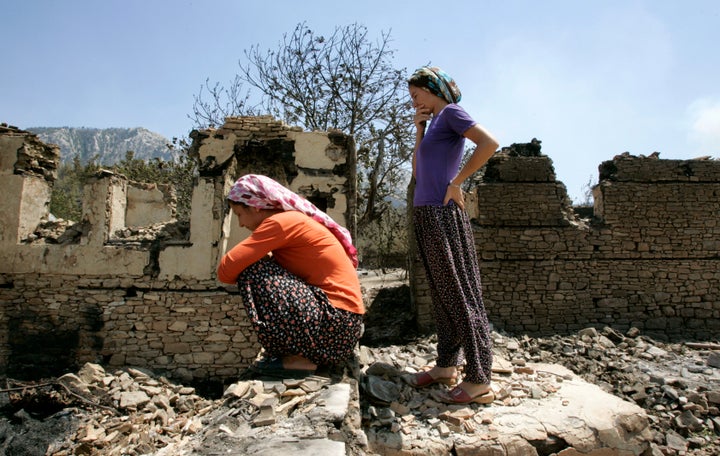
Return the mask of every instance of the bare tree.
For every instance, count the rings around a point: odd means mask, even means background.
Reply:
[[[412,123],[404,69],[396,70],[392,64],[394,52],[390,47],[390,32],[382,32],[377,41],[371,41],[366,27],[356,24],[336,28],[330,37],[317,35],[301,22],[291,34],[286,34],[276,50],[262,50],[256,45],[245,51],[245,59],[239,63],[240,73],[227,89],[207,82],[204,87],[210,97],[209,101],[203,101],[202,93],[195,98],[194,119],[199,125],[219,125],[227,115],[252,114],[260,109],[248,106],[249,94],[241,98],[242,84],[246,83],[260,95],[261,109],[293,125],[299,125],[309,130],[327,131],[337,129],[354,137],[358,148],[359,205],[361,212],[358,222],[359,227],[381,217],[389,199],[406,178],[412,145]]]
[[[221,86],[218,82],[211,86],[209,79],[201,86],[199,95],[194,95],[193,113],[187,117],[194,122],[195,127],[203,129],[219,127],[223,125],[226,117],[237,115],[254,115],[254,108],[249,103],[250,95],[249,91],[243,95],[241,94],[243,86],[240,77],[236,75],[234,79],[228,87]],[[204,99],[204,92],[209,99]]]

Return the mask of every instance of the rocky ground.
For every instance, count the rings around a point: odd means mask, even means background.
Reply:
[[[435,337],[415,333],[410,316],[407,289],[400,275],[389,281],[372,274],[365,279],[366,293],[372,300],[356,365],[308,379],[284,382],[247,380],[228,385],[221,397],[202,397],[193,387],[179,385],[145,370],[127,369],[110,372],[92,363],[59,378],[24,383],[6,378],[0,386],[0,455],[97,455],[262,454],[263,442],[288,430],[303,440],[287,440],[290,449],[310,440],[316,447],[314,455],[338,454],[337,442],[344,442],[348,455],[370,454],[367,441],[380,438],[379,429],[412,437],[417,443],[417,454],[460,454],[457,438],[454,449],[447,448],[448,437],[486,438],[479,430],[493,424],[487,407],[480,406],[439,409],[430,390],[418,394],[399,379],[402,369],[419,369],[433,362]],[[661,341],[633,330],[623,333],[610,329],[589,328],[576,334],[541,338],[493,333],[498,364],[498,404],[514,406],[529,397],[541,398],[553,393],[562,379],[528,367],[538,362],[561,365],[607,392],[643,408],[650,419],[653,443],[646,456],[675,455],[707,456],[720,454],[720,345],[718,341],[686,342]],[[549,440],[535,448],[539,455],[555,455],[554,442]],[[345,403],[340,422],[334,402]]]
[[[642,334],[636,329],[631,329],[624,334],[607,327],[601,330],[589,328],[572,335],[545,337],[514,336],[495,333],[495,352],[515,366],[541,362],[562,365],[589,382],[598,385],[605,391],[642,407],[650,417],[654,438],[653,456],[663,454],[680,454],[701,456],[720,455],[720,344],[717,340],[700,342],[664,341]],[[381,346],[385,343],[404,343],[408,350],[415,350],[427,343],[433,344],[435,338],[417,339],[402,336],[413,334],[402,309],[403,287],[379,289],[374,310],[369,313],[370,325],[365,343],[372,346]],[[384,319],[379,315],[393,315],[388,325],[374,324],[373,318]]]
[[[569,337],[556,337],[541,339],[527,338],[511,339],[506,347],[507,353],[517,359],[537,360],[564,365],[589,382],[597,384],[607,392],[639,405],[648,412],[655,435],[655,443],[671,447],[679,453],[687,449],[685,454],[704,455],[720,455],[720,344],[683,342],[663,343],[632,330],[625,335],[606,327],[601,332],[591,328]]]

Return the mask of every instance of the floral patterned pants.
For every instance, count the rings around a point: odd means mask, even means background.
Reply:
[[[423,261],[431,291],[432,303],[438,338],[437,350],[438,356],[436,363],[440,367],[460,366],[465,361],[464,380],[473,383],[490,384],[492,364],[492,342],[489,323],[483,303],[479,266],[472,229],[467,213],[455,204],[440,207],[426,206],[415,207],[413,214],[417,244]]]
[[[247,268],[238,278],[238,285],[246,311],[261,344],[269,356],[276,357],[291,355],[300,355],[319,365],[338,364],[349,357],[362,334],[362,315],[333,307],[330,303],[324,291],[303,281],[271,260],[261,260]]]

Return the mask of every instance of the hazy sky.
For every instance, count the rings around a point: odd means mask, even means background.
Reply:
[[[187,115],[192,112],[193,99],[206,79],[227,85],[238,72],[238,62],[252,45],[275,50],[283,37],[302,21],[317,34],[331,34],[335,27],[356,23],[366,26],[373,38],[389,30],[397,68],[409,71],[429,62],[442,68],[455,78],[463,94],[462,106],[505,146],[538,138],[573,201],[583,200],[587,182],[598,182],[598,164],[628,150],[634,156],[659,151],[664,159],[687,159],[705,155],[720,156],[720,0],[552,0],[504,1],[460,0],[451,2],[390,0],[341,1],[285,0],[261,1],[235,0],[65,0],[1,1],[0,34],[3,50],[0,60],[0,121],[25,129],[33,127],[143,127],[170,138],[186,136],[194,126]]]

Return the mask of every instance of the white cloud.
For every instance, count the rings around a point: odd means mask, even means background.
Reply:
[[[688,109],[689,128],[688,135],[688,140],[692,145],[696,147],[697,152],[704,155],[720,156],[720,100],[700,99],[693,102]]]

